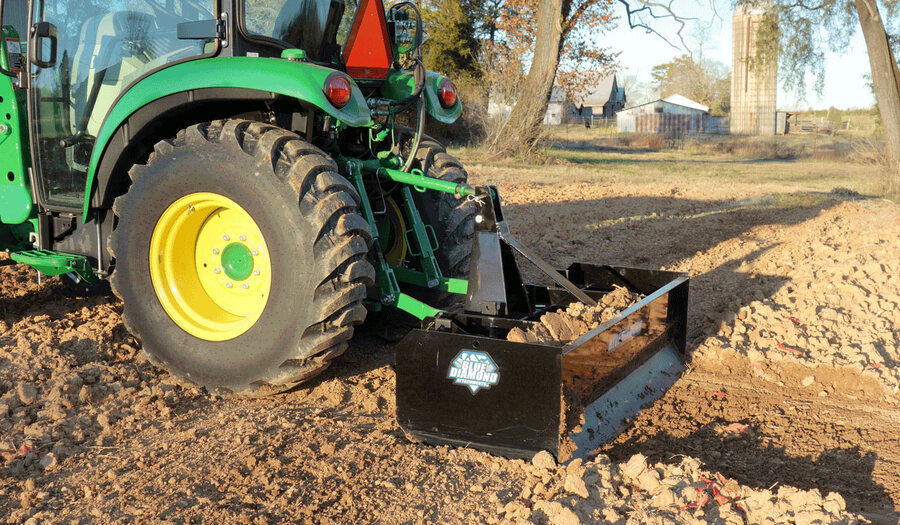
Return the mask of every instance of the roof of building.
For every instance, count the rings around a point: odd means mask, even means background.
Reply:
[[[624,95],[624,89],[618,89],[614,93],[613,87],[617,87],[616,74],[613,73],[600,79],[587,97],[583,100],[583,105],[592,107],[605,105],[611,98],[616,98],[620,90]]]
[[[686,107],[700,110],[706,112],[707,112],[711,109],[709,107],[677,94],[675,94],[670,96],[663,99],[664,101],[679,105]]]
[[[583,100],[582,105],[586,107],[604,106],[610,99],[617,99],[624,100],[625,94],[624,88],[618,86],[616,80],[616,74],[613,73],[600,79],[587,97]],[[555,85],[552,89],[549,101],[561,103],[566,99],[566,91]],[[616,85],[616,92],[612,89]]]
[[[659,99],[629,107],[619,111],[619,113],[659,102],[664,102],[670,104],[676,105],[699,111],[708,112],[710,108],[680,95],[673,95],[663,99]]]

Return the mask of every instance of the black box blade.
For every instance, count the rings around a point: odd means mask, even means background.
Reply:
[[[665,392],[683,371],[689,278],[683,274],[654,270],[575,264],[565,271],[571,280],[599,298],[614,285],[625,284],[647,296],[614,318],[565,346],[508,342],[503,337],[512,326],[527,328],[539,315],[524,319],[497,316],[458,314],[451,317],[461,330],[447,331],[446,319],[442,328],[412,330],[397,347],[397,419],[402,429],[415,439],[434,444],[471,447],[508,457],[530,458],[538,451],[547,450],[563,462],[572,457],[584,457],[620,432],[624,421]],[[544,309],[563,307],[573,300],[563,289],[526,285],[533,303]],[[574,410],[582,410],[585,424],[568,429],[561,413],[564,385],[567,399],[577,399]]]
[[[556,454],[559,439],[561,367],[562,348],[546,345],[513,343],[500,339],[414,329],[398,344],[396,372],[397,419],[402,429],[415,438],[429,443],[472,447],[509,457],[529,458],[542,449]],[[463,373],[451,378],[454,362],[464,351],[480,359],[487,355],[496,367],[496,381],[479,381],[478,375],[468,379]]]

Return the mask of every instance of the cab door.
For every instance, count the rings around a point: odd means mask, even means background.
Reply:
[[[30,218],[32,210],[32,196],[26,168],[30,165],[29,155],[25,92],[19,84],[24,65],[23,54],[24,45],[20,37],[27,29],[27,0],[6,0],[2,2],[3,10],[2,32],[0,30],[0,67],[5,72],[0,77],[0,222],[7,224],[20,224]]]
[[[119,96],[133,83],[152,71],[174,63],[211,54],[211,40],[182,40],[178,38],[178,24],[214,18],[215,0],[78,0],[44,0],[32,3],[30,40],[28,44],[31,79],[29,87],[29,105],[33,124],[32,135],[33,158],[41,204],[50,210],[73,211],[82,209],[88,169],[96,138],[106,116]]]

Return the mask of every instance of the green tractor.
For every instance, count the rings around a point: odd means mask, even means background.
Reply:
[[[264,395],[285,390],[318,373],[346,349],[355,329],[371,311],[392,306],[423,320],[422,330],[413,330],[398,349],[398,419],[409,433],[431,442],[468,443],[515,456],[555,448],[562,384],[576,377],[585,404],[594,401],[665,348],[671,355],[665,367],[677,369],[684,349],[687,279],[670,273],[578,264],[565,271],[555,271],[509,236],[495,187],[469,187],[463,166],[423,132],[426,118],[452,124],[463,111],[452,80],[424,69],[422,19],[414,3],[403,1],[386,9],[381,0],[101,0],[0,0],[0,192],[0,232],[9,260],[84,285],[106,280],[123,303],[126,326],[139,339],[148,358],[183,382],[220,394]],[[593,303],[616,285],[625,285],[648,297],[617,321],[572,348],[507,342],[504,334],[574,300]],[[555,282],[549,287],[522,283],[513,252],[529,258]],[[584,377],[584,357],[593,356],[606,375]],[[579,373],[568,372],[565,357],[575,349],[578,360]],[[412,115],[409,128],[399,125],[400,115]]]

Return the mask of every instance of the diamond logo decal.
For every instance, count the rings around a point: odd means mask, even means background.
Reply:
[[[485,352],[466,350],[461,350],[452,361],[448,374],[448,379],[454,379],[452,383],[467,386],[474,395],[482,388],[487,389],[499,382],[498,368],[490,355]]]

